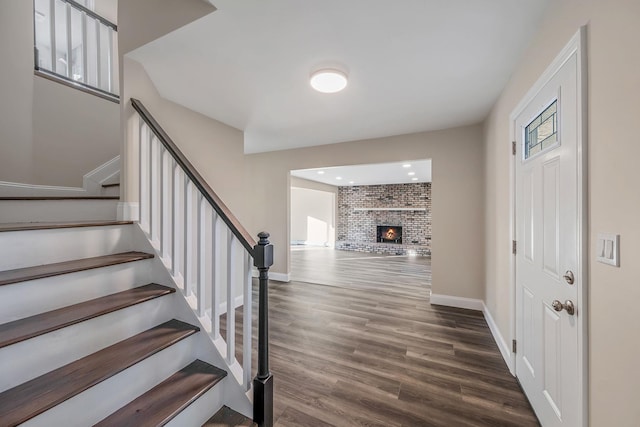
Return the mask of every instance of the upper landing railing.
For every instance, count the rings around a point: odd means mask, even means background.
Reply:
[[[225,205],[140,101],[132,98],[131,103],[138,116],[138,130],[134,142],[139,146],[139,181],[140,225],[190,303],[238,382],[248,391],[253,385],[254,420],[260,426],[270,427],[273,423],[273,377],[269,371],[268,350],[268,271],[273,262],[273,248],[268,239],[269,233],[260,233],[257,243]],[[258,267],[259,275],[258,329],[258,368],[256,377],[251,382],[252,338],[252,266]],[[241,361],[236,358],[235,332],[241,333],[242,339]],[[242,305],[242,324],[236,328],[235,308]],[[221,317],[226,314],[225,334],[221,334]]]
[[[99,96],[115,102],[119,102],[117,51],[117,26],[93,10],[93,0],[34,0],[34,35],[35,73],[41,76]]]

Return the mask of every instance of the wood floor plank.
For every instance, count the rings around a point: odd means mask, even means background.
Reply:
[[[117,427],[124,426],[147,427],[156,427],[163,426],[176,417],[179,413],[222,380],[226,376],[227,372],[200,360],[196,360],[141,396],[95,425],[95,427]]]
[[[35,230],[54,229],[70,228],[93,227],[97,227],[119,225],[128,225],[134,223],[131,221],[77,221],[75,222],[37,222],[15,223],[6,223],[0,224],[0,232]]]
[[[155,284],[149,284],[143,286],[55,310],[0,325],[0,348],[26,340],[109,313],[175,292],[175,289]]]
[[[16,426],[40,414],[58,404],[111,377],[152,355],[199,331],[198,327],[176,320],[171,320],[55,370],[8,390],[0,393],[0,418],[3,426]]]
[[[413,260],[407,257],[378,257],[368,260],[356,259],[365,255],[324,254],[316,258],[308,254],[297,258],[297,265],[305,271],[307,281],[271,282],[269,286],[271,371],[274,375],[275,397],[275,427],[318,423],[323,426],[450,427],[539,426],[536,417],[514,378],[510,375],[481,312],[433,305],[429,303],[430,279],[430,264],[421,265],[417,271]],[[375,263],[375,272],[356,277],[363,266]],[[242,338],[239,329],[236,334],[236,354],[241,358]],[[254,282],[254,320],[256,319],[257,287]],[[241,324],[242,310],[236,310],[236,324]],[[221,329],[225,335],[226,316],[221,316]],[[410,273],[399,275],[397,281],[388,271]]]
[[[10,270],[0,271],[0,286],[31,280],[49,277],[109,266],[138,261],[155,257],[147,253],[132,251],[122,253],[75,260]]]

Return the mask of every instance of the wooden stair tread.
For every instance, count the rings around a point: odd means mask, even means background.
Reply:
[[[94,427],[121,426],[152,427],[165,425],[183,410],[225,377],[227,372],[200,360],[196,360],[144,394],[98,423]]]
[[[102,184],[101,186],[104,188],[108,188],[113,187],[120,186],[120,183],[112,183],[108,184]]]
[[[205,423],[202,427],[249,427],[258,426],[252,420],[224,405],[216,414]]]
[[[0,201],[32,201],[65,200],[76,200],[80,201],[85,200],[119,200],[121,196],[13,196],[9,197],[0,197]]]
[[[143,286],[58,309],[0,325],[0,348],[35,337],[106,314],[175,292],[175,289],[157,284],[149,284]]]
[[[17,269],[2,271],[0,273],[0,286],[14,283],[76,272],[103,267],[153,258],[154,255],[146,253],[134,251],[130,251],[122,253],[75,260]]]
[[[65,222],[43,222],[21,223],[8,223],[0,224],[0,232],[15,231],[37,230],[70,228],[91,227],[109,226],[118,225],[126,225],[133,224],[133,221],[117,221],[87,221]]]
[[[174,319],[62,367],[1,393],[0,394],[0,418],[3,426],[14,426],[24,422],[69,399],[181,340],[198,332],[199,328]]]

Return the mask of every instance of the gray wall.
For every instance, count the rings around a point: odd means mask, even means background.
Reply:
[[[3,63],[3,77],[0,81],[0,162],[0,181],[5,181],[58,186],[81,186],[83,175],[113,158],[119,154],[120,128],[119,106],[114,103],[73,89],[34,75],[33,45],[33,2],[24,0],[3,0],[0,4],[0,50],[6,59]]]
[[[513,321],[510,300],[509,244],[510,234],[509,192],[510,152],[509,115],[542,73],[582,25],[588,25],[587,48],[588,72],[588,156],[589,273],[588,306],[581,308],[589,314],[589,404],[590,426],[640,426],[640,408],[635,397],[640,395],[640,344],[637,325],[640,267],[640,223],[638,216],[640,209],[640,169],[637,162],[640,157],[640,139],[638,129],[640,114],[640,0],[557,0],[552,2],[535,38],[494,107],[484,126],[486,194],[485,226],[487,238],[484,248],[487,258],[485,284],[486,288],[486,303],[502,335],[508,340]],[[620,233],[620,268],[594,262],[596,235],[601,232]]]

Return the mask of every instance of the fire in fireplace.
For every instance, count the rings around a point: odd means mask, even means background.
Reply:
[[[385,225],[383,226],[377,226],[377,242],[388,243],[393,243],[402,244],[402,226],[389,226]]]

